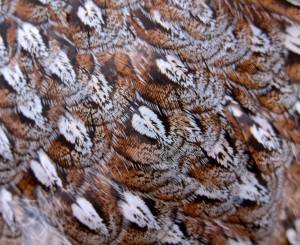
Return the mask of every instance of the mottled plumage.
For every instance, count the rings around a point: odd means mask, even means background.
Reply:
[[[108,0],[1,0],[0,6],[0,244],[293,244],[300,244],[300,167],[299,163],[300,141],[300,2],[296,0]]]

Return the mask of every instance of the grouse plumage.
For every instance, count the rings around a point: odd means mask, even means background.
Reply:
[[[0,5],[0,210],[0,244],[275,244],[300,244],[300,168],[299,164],[300,134],[299,126],[300,106],[300,2],[296,0],[143,0],[1,0]]]

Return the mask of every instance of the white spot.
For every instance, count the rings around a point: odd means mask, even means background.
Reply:
[[[259,143],[263,145],[266,149],[270,150],[274,150],[279,149],[279,143],[277,138],[271,126],[266,119],[256,116],[251,118],[257,123],[253,125],[250,128],[250,130],[252,134]],[[260,126],[258,126],[256,125],[258,124]]]
[[[153,215],[149,209],[141,198],[129,192],[124,192],[124,198],[125,200],[120,202],[120,207],[123,214],[124,218],[134,223],[141,227],[146,227],[146,226],[151,229],[158,229],[159,227]]]
[[[34,26],[28,23],[24,23],[18,28],[17,33],[17,38],[18,42],[25,50],[38,57],[48,55],[47,49],[40,34],[38,29]]]
[[[55,166],[53,164],[50,159],[44,151],[40,150],[38,153],[39,158],[40,162],[34,161],[36,160],[31,160],[30,164],[31,168],[35,175],[38,180],[47,187],[49,187],[55,185],[62,187],[62,183],[60,178],[58,177]]]
[[[246,173],[248,174],[242,176],[241,179],[242,184],[241,182],[238,186],[239,188],[239,197],[246,200],[254,201],[258,200],[263,201],[268,201],[268,193],[266,188],[260,184],[252,173]]]
[[[60,133],[64,135],[64,136],[70,143],[75,144],[75,149],[80,152],[84,155],[90,153],[91,151],[92,143],[87,132],[87,130],[84,124],[81,120],[77,119],[76,119],[69,113],[65,113],[65,115],[60,116],[60,117],[58,121],[58,125]]]
[[[167,30],[170,30],[171,26],[169,23],[163,20],[162,19],[160,12],[154,9],[152,12],[152,16],[154,21],[158,23],[162,26]]]
[[[10,228],[13,232],[16,230],[16,224],[13,210],[10,203],[12,202],[12,194],[5,189],[3,188],[1,188],[0,193],[0,211],[5,222]]]
[[[40,98],[35,94],[30,93],[26,93],[28,94],[23,95],[22,101],[18,107],[18,108],[23,114],[25,116],[35,121],[37,125],[42,127],[42,126],[44,123],[44,119],[42,115],[41,116],[42,110],[42,106]]]
[[[30,162],[30,166],[32,170],[33,171],[35,176],[41,183],[47,187],[49,187],[51,186],[51,182],[48,175],[47,174],[45,170],[40,163],[34,160],[31,160]]]
[[[28,92],[29,92],[26,81],[17,63],[14,65],[5,67],[0,69],[0,71],[4,77],[4,78],[13,89],[19,94],[24,94],[24,95]]]
[[[185,32],[183,32],[181,27],[175,24],[168,22],[164,19],[161,16],[160,12],[154,9],[152,12],[152,19],[157,23],[167,30],[171,30],[171,35],[173,38],[176,34],[176,39],[177,39],[181,40],[186,39],[187,35]],[[141,26],[142,27],[143,27],[142,23]]]
[[[286,235],[288,239],[289,243],[289,244],[294,245],[298,245],[300,244],[300,240],[298,240],[298,237],[296,231],[293,229],[289,228],[288,230],[287,228]]]
[[[295,53],[300,54],[300,25],[293,25],[289,27],[286,30],[287,33],[286,34],[284,37],[285,39],[284,43],[286,47],[286,48]]]
[[[285,0],[292,4],[296,6],[300,6],[300,0]]]
[[[160,137],[164,139],[166,138],[165,131],[164,127],[161,121],[154,112],[145,106],[140,106],[138,110],[139,110],[141,116],[137,114],[134,114],[132,118],[132,125],[134,129],[143,135],[145,135],[151,138],[153,138]]]
[[[106,227],[103,223],[103,220],[98,214],[91,203],[85,199],[80,197],[76,197],[76,203],[73,203],[71,206],[72,211],[74,216],[83,224],[90,228],[92,230],[96,230],[94,231],[100,232],[105,235],[108,235],[108,231]]]
[[[76,75],[70,62],[70,61],[67,56],[63,51],[59,51],[57,55],[54,59],[50,61],[49,68],[50,72],[53,74],[57,75],[62,81],[64,83],[68,86],[70,86],[74,84],[76,77]]]
[[[225,190],[213,188],[208,188],[204,186],[200,186],[202,187],[198,188],[196,192],[194,193],[200,196],[204,196],[210,199],[219,199],[217,200],[227,199],[229,195],[227,191]]]
[[[262,31],[257,27],[251,24],[249,24],[250,27],[252,31],[253,36],[251,37],[252,41],[251,50],[255,52],[266,53],[268,52],[271,46],[270,45],[270,41],[266,35],[267,34],[262,33]]]
[[[204,3],[200,1],[199,3],[203,6],[203,10],[202,8],[200,12],[197,16],[199,20],[203,22],[205,24],[214,23],[212,16],[213,18],[213,11]]]
[[[228,144],[228,141],[223,138],[222,141],[217,141],[209,151],[207,151],[207,154],[212,157],[216,159],[219,163],[226,167],[228,167],[228,164],[233,162],[233,160],[232,156],[234,152],[232,147]]]
[[[295,229],[291,228],[287,229],[286,234],[288,241],[291,245],[299,245],[300,243],[300,219],[296,219],[294,223]]]
[[[93,101],[102,106],[106,108],[110,108],[112,107],[112,103],[110,99],[109,101],[109,93],[111,89],[110,88],[108,85],[108,83],[103,74],[99,73],[101,74],[93,75],[92,74],[91,79],[89,83],[91,95],[90,96]]]
[[[189,114],[186,115],[187,121],[187,125],[186,125],[183,127],[184,131],[184,137],[185,137],[190,141],[194,142],[201,141],[202,139],[202,134],[201,130],[198,126],[194,118]]]
[[[104,25],[104,21],[101,13],[101,9],[90,0],[87,0],[84,5],[84,7],[80,6],[79,6],[77,14],[78,16],[85,25],[88,25],[92,27],[99,27],[102,25]]]
[[[44,4],[48,4],[52,1],[50,0],[38,0],[42,3]]]
[[[0,36],[0,54],[2,58],[7,52],[6,48],[4,44],[4,42],[2,36]]]
[[[5,132],[4,131],[0,125],[0,156],[1,154],[3,158],[8,160],[12,160],[13,156],[10,147],[10,143]]]
[[[295,108],[299,115],[300,115],[300,102],[298,101],[297,103],[296,101]]]
[[[44,123],[44,119],[41,114],[42,110],[42,106],[40,98],[35,94],[33,93],[32,89],[28,86],[24,77],[17,63],[16,65],[11,66],[7,66],[1,69],[0,70],[8,84],[15,90],[18,95],[18,101],[17,99],[18,108],[23,114],[25,116],[35,121],[38,126],[42,127]]]
[[[252,245],[251,241],[248,239],[242,239],[238,238],[236,239],[238,240],[228,239],[228,245]]]
[[[0,35],[0,58],[1,56],[0,63],[0,68],[3,65],[8,62],[9,58],[9,54],[7,49],[5,45],[2,37]]]
[[[166,61],[162,59],[158,59],[157,58],[156,63],[160,71],[165,75],[172,81],[181,85],[185,87],[192,86],[193,86],[193,75],[188,73],[188,70],[181,61],[177,58],[173,56],[169,55],[166,56],[167,61]]]
[[[182,232],[179,228],[178,225],[174,224],[172,227],[167,233],[165,237],[163,237],[162,242],[162,243],[175,244],[182,244],[184,239],[184,236]]]
[[[192,4],[191,1],[175,0],[171,0],[170,3],[171,3],[178,6],[182,9],[188,11]]]
[[[243,114],[241,110],[236,107],[236,106],[233,105],[229,107],[229,109],[235,117],[241,117]]]

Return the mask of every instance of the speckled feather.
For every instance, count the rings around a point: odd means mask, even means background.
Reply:
[[[0,244],[276,244],[300,244],[300,167],[299,163],[300,141],[300,2],[296,0],[153,0],[149,1],[127,0],[1,0],[0,6]]]

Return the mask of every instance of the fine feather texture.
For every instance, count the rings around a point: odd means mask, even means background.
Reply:
[[[0,244],[259,244],[300,244],[300,128],[300,1],[294,0],[128,0],[1,0],[0,8]]]

